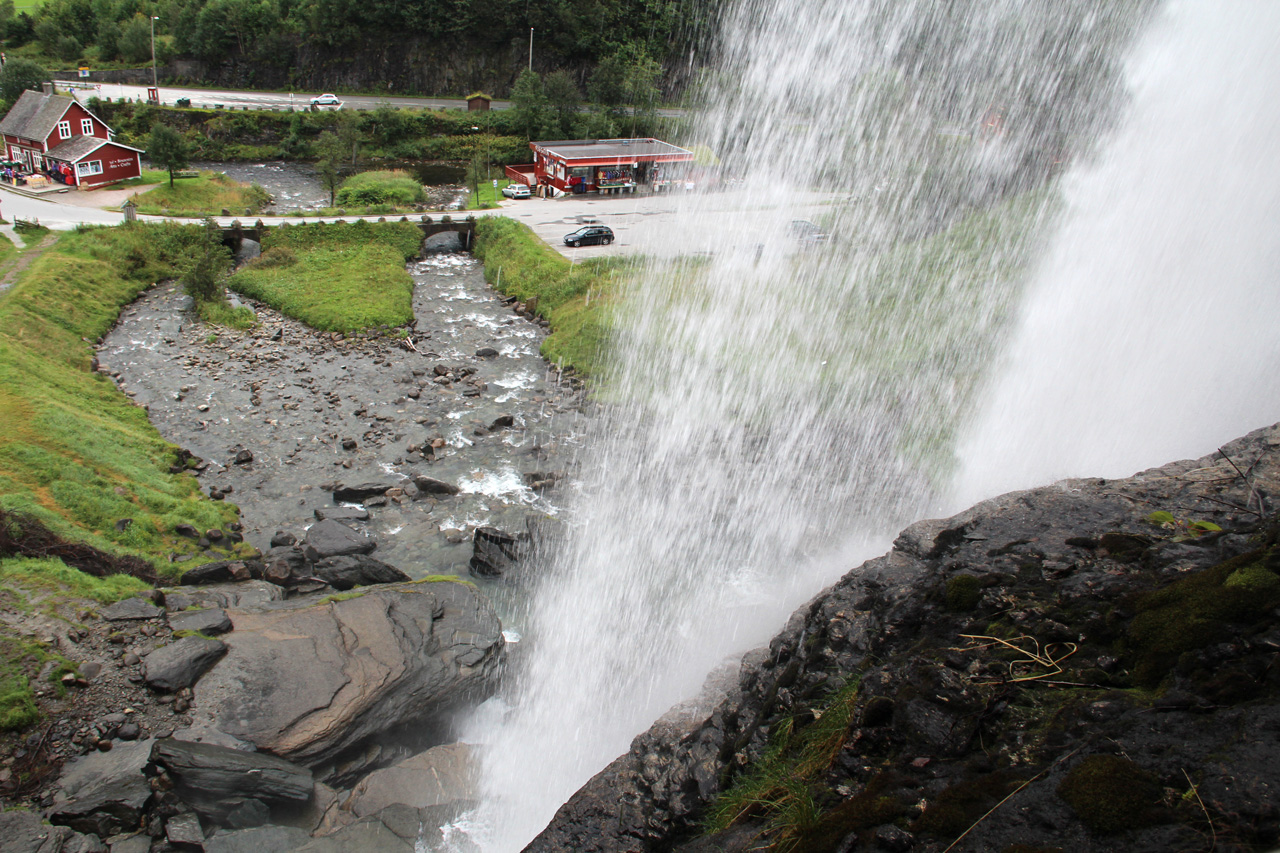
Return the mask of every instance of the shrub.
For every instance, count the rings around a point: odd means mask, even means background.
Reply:
[[[360,173],[347,179],[337,193],[336,200],[341,205],[377,205],[381,204],[402,205],[411,205],[425,201],[425,194],[421,185],[408,173],[397,170]]]

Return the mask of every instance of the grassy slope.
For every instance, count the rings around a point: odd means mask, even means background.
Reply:
[[[0,506],[32,513],[60,535],[115,553],[133,553],[152,560],[161,552],[191,550],[190,542],[172,534],[176,524],[189,523],[202,529],[226,525],[237,517],[235,507],[204,499],[192,477],[167,473],[175,458],[174,448],[159,437],[142,409],[132,404],[108,378],[92,371],[93,343],[109,329],[121,309],[149,284],[172,273],[172,260],[182,252],[187,233],[179,226],[138,225],[131,228],[89,230],[67,234],[24,272],[10,292],[0,299]],[[134,519],[124,531],[115,530],[116,520]]]
[[[140,212],[146,214],[181,216],[218,215],[224,208],[238,214],[254,215],[269,203],[269,195],[260,186],[240,184],[222,173],[201,171],[199,177],[175,179],[173,186],[169,186],[169,177],[167,171],[147,170],[141,177],[142,183],[164,183],[134,198]]]
[[[270,231],[263,240],[264,255],[235,274],[229,282],[232,289],[263,302],[318,329],[345,333],[381,325],[400,326],[412,320],[413,283],[403,264],[419,252],[423,232],[413,223],[375,223],[361,222],[326,225],[302,225],[282,227]]]
[[[524,301],[537,299],[537,312],[551,322],[552,334],[543,342],[542,353],[545,358],[588,375],[598,374],[603,368],[604,346],[610,335],[615,294],[626,261],[604,258],[573,264],[537,237],[526,226],[506,217],[491,216],[478,219],[475,255],[484,262],[486,278],[502,292]]]

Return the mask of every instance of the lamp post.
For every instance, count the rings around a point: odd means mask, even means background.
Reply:
[[[532,63],[533,41],[534,28],[532,26],[530,29],[529,48],[529,60],[528,67],[531,72],[532,69]]]
[[[151,27],[151,48],[153,72],[153,89],[155,87],[158,99],[158,88],[155,51],[154,24],[158,17],[149,15]]]

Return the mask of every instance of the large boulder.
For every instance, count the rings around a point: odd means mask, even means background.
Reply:
[[[92,833],[104,838],[137,827],[152,792],[144,770],[150,758],[153,741],[149,739],[132,743],[120,742],[109,752],[93,752],[79,759],[60,777],[53,807],[49,811],[50,820],[84,833]]]
[[[146,655],[143,661],[143,674],[148,685],[154,689],[166,691],[175,691],[192,685],[225,653],[226,647],[224,643],[215,639],[192,635],[158,648]]]
[[[319,521],[308,529],[305,539],[304,553],[308,561],[314,562],[331,557],[355,554],[368,554],[377,548],[375,540],[339,522],[331,520]]]
[[[357,586],[405,582],[412,581],[411,577],[395,567],[368,556],[359,554],[325,558],[317,562],[312,568],[315,575],[336,589],[345,591]]]
[[[179,581],[183,585],[199,585],[236,582],[262,577],[262,565],[260,561],[252,559],[238,559],[211,562],[200,565],[184,573]]]
[[[358,817],[365,817],[381,811],[388,806],[399,803],[416,808],[452,806],[457,814],[474,804],[478,796],[475,760],[472,748],[465,744],[458,743],[434,747],[388,767],[373,771],[356,785],[343,807]]]
[[[351,749],[397,727],[430,721],[462,703],[488,695],[503,649],[500,623],[489,602],[468,584],[446,581],[383,585],[353,597],[284,606],[265,612],[232,612],[235,630],[226,637],[230,652],[196,685],[194,719],[292,761],[317,769]]]
[[[285,593],[279,586],[265,581],[255,580],[239,583],[231,583],[208,586],[171,588],[165,590],[165,604],[170,612],[180,611],[193,607],[209,607],[247,609],[263,607],[284,599]]]
[[[219,824],[235,824],[239,815],[265,814],[271,807],[303,804],[312,797],[313,779],[310,770],[280,758],[260,752],[249,752],[208,743],[185,742],[170,738],[157,741],[152,752],[152,760],[165,769],[173,780],[175,793],[202,817]]]
[[[348,502],[362,502],[367,499],[385,494],[390,489],[395,487],[395,483],[364,483],[354,485],[338,484],[331,489],[335,503]]]
[[[50,826],[44,823],[36,813],[17,809],[10,811],[0,811],[0,847],[7,853],[106,853],[108,847],[93,835],[84,835],[64,826]]]

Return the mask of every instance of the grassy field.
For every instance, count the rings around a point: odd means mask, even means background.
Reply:
[[[526,226],[506,217],[491,216],[478,218],[475,255],[484,262],[486,278],[502,292],[524,301],[536,299],[536,312],[550,321],[552,332],[543,344],[541,352],[545,358],[588,375],[596,375],[602,370],[606,342],[609,337],[618,286],[634,262],[616,258],[600,258],[574,264],[542,241]]]
[[[270,203],[270,195],[259,186],[241,184],[221,173],[202,171],[196,178],[177,178],[171,188],[167,171],[146,170],[138,180],[142,184],[160,183],[161,185],[134,197],[139,213],[178,216],[194,216],[217,215],[226,209],[234,215],[255,215]]]
[[[405,262],[419,253],[423,232],[411,222],[377,223],[363,222],[285,226],[271,230],[263,240],[263,254],[231,277],[229,286],[234,290],[261,301],[317,329],[347,333],[382,325],[401,326],[412,320],[413,281],[404,267]]]

